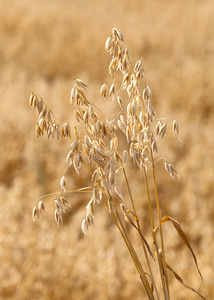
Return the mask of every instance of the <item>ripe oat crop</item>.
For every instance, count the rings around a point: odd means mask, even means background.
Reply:
[[[163,232],[163,224],[170,221],[180,237],[192,255],[196,267],[202,279],[195,254],[186,236],[179,223],[173,218],[169,216],[162,217],[156,178],[156,163],[159,159],[171,178],[175,180],[179,179],[179,175],[175,166],[165,158],[158,158],[158,140],[165,139],[170,123],[167,118],[156,118],[152,102],[152,95],[151,88],[147,81],[141,59],[133,63],[129,56],[129,52],[124,40],[123,34],[117,29],[113,28],[111,34],[106,41],[105,50],[110,58],[109,69],[109,80],[102,84],[100,90],[100,102],[111,101],[116,110],[111,116],[105,117],[103,104],[99,109],[87,95],[88,86],[81,79],[74,79],[74,84],[71,90],[70,101],[74,111],[74,115],[77,123],[72,130],[68,121],[61,123],[49,107],[37,93],[33,92],[29,99],[31,108],[38,110],[39,117],[35,129],[37,137],[45,135],[49,138],[55,138],[59,141],[63,138],[68,138],[70,145],[66,159],[66,166],[60,181],[60,190],[54,194],[54,217],[58,227],[63,221],[63,215],[70,204],[67,199],[68,193],[86,192],[90,195],[86,210],[86,214],[81,226],[83,234],[87,234],[90,226],[94,224],[96,206],[104,203],[120,233],[136,268],[149,299],[162,299],[162,294],[165,300],[170,299],[170,286],[167,273],[171,272],[182,285],[196,293],[204,299],[196,290],[184,283],[182,279],[167,262]],[[154,243],[150,246],[144,236],[142,221],[135,203],[135,193],[130,188],[127,169],[127,163],[131,163],[141,171],[147,193],[143,196],[148,200],[148,212],[151,223],[151,235]],[[91,179],[91,186],[76,190],[69,191],[69,177],[66,172],[72,167],[80,177],[82,172],[89,172]],[[135,230],[141,239],[145,262],[141,262],[127,229],[127,223]],[[45,211],[45,203],[41,197],[32,212],[33,220],[39,219]],[[179,136],[179,125],[177,120],[171,120],[171,127],[175,138],[181,140]],[[130,205],[124,194],[124,188],[119,185],[122,177],[130,198]],[[155,195],[155,202],[153,206],[151,194],[152,188]],[[154,270],[154,262],[158,265],[159,275]],[[152,173],[152,181],[148,180],[148,173]],[[159,288],[158,279],[162,284]],[[152,208],[156,205],[156,211]]]

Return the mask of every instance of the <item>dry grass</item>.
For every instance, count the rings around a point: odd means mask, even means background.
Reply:
[[[35,121],[28,111],[27,100],[32,88],[40,93],[57,114],[60,120],[66,120],[70,107],[68,101],[73,77],[82,78],[90,87],[91,98],[99,99],[99,94],[93,94],[106,78],[107,60],[103,50],[103,41],[114,25],[124,33],[132,58],[142,57],[144,66],[152,88],[154,107],[159,116],[176,116],[180,124],[180,134],[185,144],[173,146],[169,137],[169,145],[163,145],[167,150],[167,158],[175,163],[181,177],[180,183],[169,182],[167,174],[160,168],[157,177],[163,214],[174,216],[182,225],[196,253],[204,279],[204,283],[200,291],[208,299],[213,297],[213,211],[213,123],[212,116],[214,109],[212,98],[213,90],[212,80],[214,73],[212,55],[214,46],[212,36],[213,21],[212,12],[213,5],[212,1],[197,3],[193,1],[176,3],[136,1],[131,3],[124,1],[118,1],[116,7],[111,0],[104,4],[94,0],[90,5],[86,1],[78,2],[56,1],[31,3],[24,1],[15,4],[10,1],[1,1],[1,28],[0,58],[2,63],[0,76],[1,86],[1,162],[0,166],[1,192],[1,250],[0,291],[2,299],[86,299],[128,299],[133,295],[139,300],[143,292],[140,282],[136,282],[136,272],[127,255],[127,250],[121,245],[122,241],[109,218],[100,207],[96,213],[96,225],[83,240],[80,231],[80,225],[85,213],[84,208],[88,198],[83,195],[81,200],[75,195],[71,198],[72,209],[64,221],[64,225],[57,230],[50,213],[37,224],[31,223],[32,200],[42,195],[59,189],[58,177],[62,175],[66,151],[65,143],[60,145],[55,141],[37,141],[32,130]],[[195,270],[191,257],[170,227],[164,227],[167,243],[168,261],[187,283],[197,288],[200,284],[200,279]],[[180,284],[170,277],[171,294],[183,299],[197,299],[191,291],[180,289]],[[139,204],[144,189],[136,173],[130,183],[131,187],[141,186],[136,196]],[[72,175],[73,188],[82,187],[87,179],[86,175],[80,177]],[[145,231],[149,222],[144,205],[139,212],[145,223]],[[149,230],[144,236],[151,242]],[[105,108],[110,115],[111,106]],[[131,232],[137,243],[138,238]]]

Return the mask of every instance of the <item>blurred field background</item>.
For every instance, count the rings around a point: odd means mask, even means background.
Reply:
[[[172,181],[166,173],[161,163],[158,163],[157,177],[163,216],[168,215],[179,221],[187,235],[195,252],[204,280],[200,292],[208,299],[214,299],[214,264],[213,260],[214,242],[214,183],[213,179],[214,161],[214,82],[214,35],[213,1],[167,1],[121,0],[116,1],[83,0],[21,1],[1,0],[0,5],[0,193],[0,299],[60,300],[69,299],[144,299],[145,295],[136,271],[120,236],[103,204],[98,205],[95,214],[95,227],[90,229],[87,236],[83,237],[80,228],[89,196],[72,194],[69,199],[73,208],[64,219],[64,224],[57,228],[53,218],[52,198],[46,199],[47,215],[37,223],[32,222],[31,213],[35,200],[42,195],[59,190],[59,181],[65,166],[65,160],[70,144],[64,140],[60,144],[55,140],[37,139],[34,130],[38,114],[29,109],[28,100],[32,90],[38,92],[53,110],[60,120],[74,121],[69,99],[74,77],[80,78],[90,86],[89,95],[101,108],[103,103],[99,101],[99,89],[107,77],[109,60],[104,49],[105,41],[114,26],[124,34],[133,62],[141,57],[145,71],[153,93],[153,106],[158,117],[172,116],[179,121],[182,144],[169,134],[162,146],[162,152],[176,167],[181,177],[180,181]],[[200,285],[200,279],[190,254],[170,224],[166,224],[164,228],[167,252],[166,260],[182,277],[184,282],[198,289]],[[129,180],[134,191],[145,235],[151,244],[151,233],[146,201],[143,196],[145,191],[143,178],[140,173],[130,169]],[[170,274],[170,282],[172,299],[200,299],[197,295],[184,288]],[[87,175],[78,176],[71,172],[69,187],[73,189],[88,185]],[[131,231],[139,254],[142,250],[138,237]],[[104,108],[110,111],[112,102],[107,100]]]

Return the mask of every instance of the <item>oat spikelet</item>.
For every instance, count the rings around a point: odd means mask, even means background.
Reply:
[[[167,128],[167,123],[166,123],[162,125],[159,131],[159,135],[163,138],[165,136]]]
[[[38,210],[40,215],[40,217],[43,212],[45,215],[45,205],[43,201],[40,201],[38,206]]]
[[[179,179],[179,175],[176,169],[173,165],[168,163],[169,162],[165,162],[165,168],[167,172],[170,176],[171,177],[174,179],[175,178],[174,174],[178,174],[177,175]]]
[[[174,120],[173,123],[173,130],[174,138],[177,134],[177,136],[179,140],[179,141],[183,143],[183,142],[180,137],[179,134],[179,124],[177,120]]]
[[[32,218],[34,222],[36,219],[36,218],[39,219],[39,215],[38,208],[36,205],[33,209],[32,214]]]
[[[117,99],[117,101],[121,109],[122,110],[126,110],[126,106],[124,102],[121,98],[121,97],[118,96]]]
[[[109,92],[109,96],[113,98],[111,99],[114,100],[115,96],[115,84],[113,83],[110,88]]]
[[[74,79],[75,83],[77,87],[85,90],[88,88],[89,88],[82,80],[78,79]]]
[[[100,92],[100,97],[101,95],[101,99],[102,97],[105,98],[107,97],[107,91],[108,87],[106,83],[104,83],[101,87]]]
[[[89,224],[88,220],[86,219],[88,218],[84,218],[81,225],[81,229],[84,234],[85,235],[86,235],[88,230]]]
[[[124,201],[123,195],[118,185],[115,184],[114,186],[114,190],[116,193],[120,198],[120,199]]]
[[[61,190],[64,191],[66,191],[66,179],[64,175],[63,175],[60,181]]]

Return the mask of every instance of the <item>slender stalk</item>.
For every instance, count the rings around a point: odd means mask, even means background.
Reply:
[[[165,255],[164,242],[163,237],[163,233],[161,221],[160,203],[159,200],[157,188],[155,171],[154,160],[153,156],[152,149],[150,148],[152,163],[153,177],[153,181],[155,193],[156,203],[158,215],[158,218],[160,230],[161,243],[163,262],[163,268],[165,279],[166,286],[167,290],[167,299],[170,299],[169,286],[168,281],[168,277],[166,268]],[[157,250],[158,260],[160,260],[159,254]],[[161,265],[161,262],[160,263]]]
[[[72,190],[66,191],[59,191],[47,194],[44,195],[36,199],[35,202],[36,203],[43,199],[54,195],[61,194],[77,193],[90,193],[90,194],[94,191],[90,190],[84,190],[84,187],[83,189]],[[92,187],[86,187],[85,189],[90,188]]]
[[[159,252],[158,246],[155,240],[155,245],[158,261],[159,268],[161,280],[163,291],[164,296],[165,300],[169,300],[169,298],[166,290],[165,281],[163,277],[162,268]],[[153,217],[151,203],[149,190],[147,176],[145,167],[144,166],[144,171],[146,186],[148,198],[148,202],[149,206],[150,216],[152,227],[154,230],[154,219]],[[138,96],[141,101],[143,114],[145,119],[145,114],[144,101],[142,100],[141,93],[138,87],[137,86]],[[159,224],[160,222],[160,212],[159,201],[157,201],[158,198],[156,197],[156,202],[158,202],[157,208],[159,217]],[[150,148],[152,158],[152,162],[154,166],[153,159],[152,150],[150,146]],[[167,281],[167,290],[169,290],[168,287],[168,278]],[[162,237],[162,245],[163,243],[163,239]],[[154,172],[154,167],[153,169],[153,174]],[[165,269],[166,271],[166,267],[165,265]],[[163,237],[163,234],[161,236]],[[156,194],[157,196],[157,193]]]
[[[121,227],[126,240],[136,263],[139,271],[140,277],[146,290],[148,296],[150,300],[155,300],[154,296],[152,292],[147,279],[145,273],[138,257],[127,235],[124,227],[118,213],[117,212],[116,208],[114,206],[116,215]]]
[[[113,212],[113,211],[110,212],[111,216],[117,227],[128,249],[130,256],[131,256],[136,268],[138,273],[139,273],[140,277],[148,296],[150,300],[155,300],[155,299],[151,290],[149,284],[142,266],[138,257],[127,235],[124,227],[118,213],[117,213],[115,205],[114,204],[115,216]],[[106,202],[106,200],[103,195],[103,197],[102,198],[108,208],[107,200]],[[117,221],[117,219],[119,221],[119,225]]]
[[[137,215],[134,202],[131,191],[127,176],[125,170],[124,166],[122,164],[122,168],[126,183],[130,197],[132,205],[134,212],[135,215],[137,216]],[[139,220],[137,220],[138,225],[139,224]]]
[[[123,170],[123,172],[125,179],[128,190],[130,197],[134,213],[137,218],[136,220],[138,229],[141,233],[141,229],[139,219],[137,216],[137,215],[133,198],[130,187],[127,176],[125,170],[124,166],[122,166]],[[147,263],[149,269],[152,282],[157,296],[157,299],[159,299],[158,293],[156,285],[153,274],[151,266],[149,260],[147,252],[143,241],[142,240],[142,244]]]
[[[152,209],[150,195],[147,176],[146,169],[146,168],[144,165],[144,174],[146,189],[148,198],[148,202],[150,217],[152,229],[154,230],[155,226],[154,223],[154,219]]]
[[[165,285],[165,281],[163,277],[162,268],[159,252],[158,245],[156,240],[155,238],[154,243],[157,255],[158,262],[160,274],[161,281],[163,290],[164,298],[167,300],[168,298]],[[148,198],[148,202],[150,214],[150,215],[151,222],[152,226],[153,231],[155,227],[154,224],[154,220],[152,211],[150,195],[149,189],[147,176],[146,169],[144,166],[144,173],[146,188]]]

